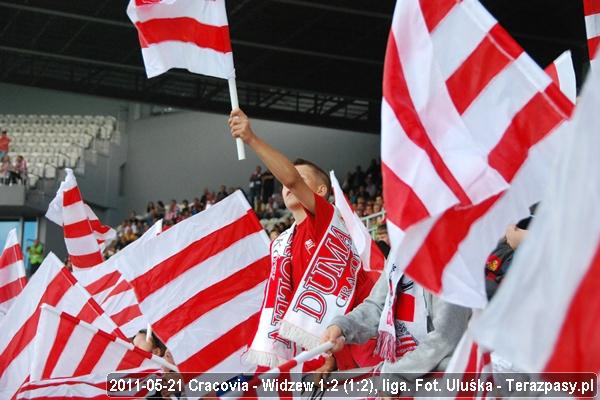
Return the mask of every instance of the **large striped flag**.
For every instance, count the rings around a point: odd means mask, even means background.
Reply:
[[[542,201],[528,235],[529,239],[523,242],[515,256],[510,271],[489,306],[473,325],[474,340],[512,362],[517,368],[525,371],[586,372],[600,372],[600,342],[596,334],[600,331],[600,237],[600,159],[597,154],[600,147],[600,137],[598,133],[600,101],[600,71],[592,71],[582,95],[574,119],[568,125],[572,132],[570,140],[563,150],[565,155],[555,173],[555,178]]]
[[[335,200],[335,207],[339,210],[348,229],[353,242],[361,258],[363,268],[367,271],[382,271],[385,263],[385,257],[377,245],[372,238],[364,223],[360,219],[356,213],[354,213],[349,202],[341,188],[339,183],[333,171],[329,171]]]
[[[392,244],[390,259],[394,259],[398,268],[424,287],[449,301],[471,307],[483,307],[486,301],[482,264],[508,224],[528,214],[528,206],[538,199],[548,174],[548,136],[571,112],[573,105],[550,79],[481,5],[477,0],[399,0],[395,9],[384,68],[382,115],[382,167],[388,227]],[[505,191],[511,184],[518,187],[509,194]],[[522,182],[516,186],[516,177],[521,177]]]
[[[589,58],[591,67],[594,68],[598,65],[599,61],[594,59],[600,45],[600,0],[583,0],[584,7],[585,23],[587,33]]]
[[[172,68],[183,68],[195,73],[227,79],[235,77],[235,73],[225,5],[225,0],[154,0],[150,1],[130,0],[126,13],[137,28],[148,79],[161,74]]]
[[[146,328],[148,322],[142,313],[132,288],[123,277],[116,267],[122,258],[127,257],[134,259],[139,258],[139,245],[157,236],[162,230],[162,220],[158,221],[139,238],[104,262],[92,268],[74,270],[74,274],[78,280],[102,307],[105,311],[119,326],[126,336],[130,337],[134,335],[141,329]]]
[[[554,82],[569,99],[574,105],[576,102],[576,79],[571,53],[568,49],[560,55],[553,63],[546,67],[545,72],[551,77]]]
[[[5,399],[11,398],[22,384],[28,380],[29,368],[33,360],[33,341],[37,333],[40,316],[40,306],[45,303],[54,306],[60,310],[76,316],[83,321],[93,324],[99,328],[125,338],[116,325],[103,311],[100,307],[82,287],[54,254],[50,253],[15,301],[13,305],[0,323],[0,389],[0,398]]]
[[[140,368],[144,370],[159,370],[163,367],[170,370],[174,367],[160,357],[136,347],[131,343],[68,314],[44,303],[41,307],[41,312],[38,329],[34,343],[32,362],[30,370],[30,381],[36,381],[55,378],[74,377],[100,373],[107,374],[113,372]]]
[[[101,245],[106,241],[114,239],[117,233],[107,226],[102,225],[89,206],[85,204],[78,187],[76,179],[72,170],[67,168],[65,180],[61,184],[55,197],[51,202],[46,214],[46,218],[63,227],[65,242],[69,257],[74,267],[79,268],[86,268],[95,266],[103,262]]]
[[[11,306],[14,300],[23,289],[27,283],[22,250],[17,237],[16,229],[12,229],[8,234],[3,252],[0,256],[0,319],[5,314]]]
[[[172,352],[175,361],[181,372],[244,372],[240,356],[255,334],[259,318],[265,284],[270,271],[269,241],[255,214],[241,192],[238,191],[205,211],[177,224],[159,236],[139,246],[139,256],[135,258],[123,257],[116,266],[133,288],[143,314],[147,317],[154,331]]]

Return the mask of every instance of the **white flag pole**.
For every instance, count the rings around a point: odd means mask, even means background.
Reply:
[[[239,104],[235,77],[228,79],[228,83],[230,95],[231,105],[232,110],[238,108],[239,108]],[[244,144],[241,138],[236,138],[236,142],[237,150],[238,160],[245,160],[246,158]]]
[[[151,342],[152,340],[152,328],[150,324],[148,322],[146,332],[146,342]]]

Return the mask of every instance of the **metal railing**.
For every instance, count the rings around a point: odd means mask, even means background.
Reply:
[[[386,214],[384,209],[381,211],[361,218],[361,220],[365,225],[367,228],[373,239],[376,239],[376,235],[378,226],[377,221],[380,217],[385,217]]]

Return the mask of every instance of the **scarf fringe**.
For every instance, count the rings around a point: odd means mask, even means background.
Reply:
[[[275,354],[269,353],[265,353],[264,351],[260,351],[249,349],[243,356],[243,360],[250,364],[259,365],[263,367],[276,368],[282,361]]]
[[[396,337],[388,332],[380,331],[379,334],[375,351],[376,355],[377,354],[385,360],[392,362],[396,362]]]
[[[314,336],[302,329],[284,320],[285,321],[281,321],[279,332],[279,336],[290,340],[297,343],[305,349],[310,350],[322,344],[320,338]]]

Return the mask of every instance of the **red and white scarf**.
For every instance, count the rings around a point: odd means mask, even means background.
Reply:
[[[378,328],[379,333],[377,346],[375,352],[387,361],[394,362],[409,352],[415,350],[428,333],[427,323],[428,319],[427,305],[423,288],[399,272],[395,264],[391,264],[386,272],[388,276],[388,290]]]
[[[347,314],[354,296],[358,272],[361,267],[360,257],[352,242],[350,235],[336,208],[326,232],[318,244],[304,275],[295,292],[291,280],[291,248],[295,229],[295,225],[280,235],[271,245],[271,274],[265,290],[265,295],[258,329],[249,351],[246,356],[248,361],[259,365],[273,367],[294,357],[300,348],[311,349],[320,344],[322,334],[336,316]]]

